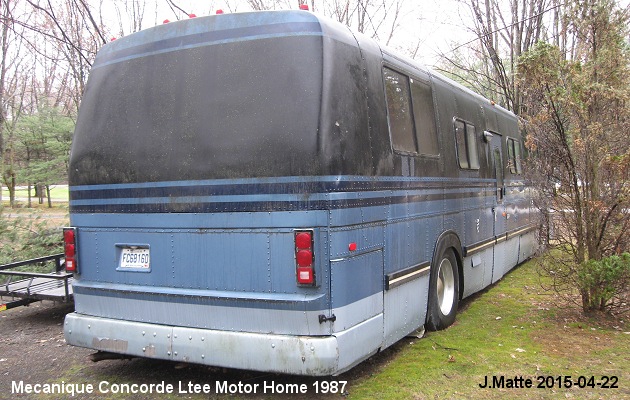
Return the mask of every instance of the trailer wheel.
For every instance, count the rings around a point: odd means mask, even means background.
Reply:
[[[446,328],[454,322],[457,311],[459,298],[459,276],[457,262],[454,252],[450,247],[441,252],[439,257],[434,258],[431,270],[429,293],[429,301],[427,313],[427,327],[431,330],[441,330]]]

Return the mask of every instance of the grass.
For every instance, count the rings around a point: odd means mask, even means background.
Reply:
[[[53,202],[65,202],[67,203],[69,199],[68,194],[68,187],[64,185],[51,185],[50,197]],[[28,192],[27,187],[20,186],[16,189],[15,196],[19,203],[27,204]],[[9,192],[6,187],[2,187],[2,198],[4,204],[5,202],[8,206],[9,196]],[[32,202],[35,205],[38,201],[34,194],[34,188],[31,190]],[[47,204],[47,199],[44,199],[44,203]]]
[[[579,310],[568,307],[561,309],[554,305],[552,294],[541,292],[535,261],[530,261],[514,271],[493,287],[465,302],[456,323],[446,331],[432,332],[421,340],[407,341],[394,358],[371,376],[359,379],[350,387],[350,399],[448,398],[567,398],[619,398],[630,395],[630,339],[628,322],[604,318],[589,319],[581,316]],[[560,387],[554,379],[558,377],[571,376],[574,383],[580,376],[595,377],[595,382],[603,383],[602,376],[617,376],[619,389]],[[529,389],[483,389],[478,386],[488,377],[491,381],[494,376],[531,378],[534,387]],[[541,381],[550,384],[551,388],[535,388]]]

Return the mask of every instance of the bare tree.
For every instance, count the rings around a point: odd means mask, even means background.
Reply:
[[[464,44],[474,56],[472,63],[464,62],[466,58],[458,56],[454,49],[451,53],[441,55],[448,64],[444,72],[463,71],[466,83],[508,109],[518,114],[522,112],[522,97],[518,82],[513,78],[518,57],[547,35],[547,30],[544,17],[558,7],[550,4],[550,0],[510,0],[506,3],[495,0],[460,0],[468,8],[472,19],[471,31],[476,35],[476,40]]]
[[[4,177],[5,173],[5,165],[6,143],[5,136],[7,125],[10,121],[7,117],[7,113],[11,102],[13,101],[12,82],[15,76],[14,72],[16,71],[20,63],[19,58],[16,52],[19,52],[19,46],[15,47],[15,40],[20,37],[14,34],[15,26],[15,17],[17,1],[13,0],[0,0],[0,46],[0,110],[0,178]],[[2,192],[0,189],[0,203],[2,200]]]
[[[408,11],[404,0],[379,1],[377,0],[335,0],[331,1],[321,1],[314,11],[318,11],[358,31],[374,38],[387,45],[389,45],[396,31],[399,27],[403,14],[411,13],[411,7]]]

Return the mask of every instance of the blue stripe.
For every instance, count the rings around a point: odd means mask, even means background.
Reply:
[[[95,185],[70,188],[70,211],[77,213],[191,213],[301,211],[352,208],[465,198],[480,196],[494,196],[494,192],[486,189],[493,187],[493,181],[486,179],[471,180],[427,178],[405,179],[366,179],[359,177],[329,177],[310,179],[285,177],[273,182],[266,180],[238,182],[232,181],[196,181],[110,185]]]
[[[70,200],[160,197],[213,196],[263,194],[288,194],[352,192],[395,190],[414,190],[441,189],[449,187],[488,188],[495,184],[493,179],[478,179],[418,178],[414,179],[386,178],[339,177],[328,177],[298,178],[283,177],[275,179],[217,180],[209,181],[179,181],[148,183],[70,186]]]

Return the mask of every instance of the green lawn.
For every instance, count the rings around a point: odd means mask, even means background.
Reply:
[[[68,189],[67,185],[52,185],[50,193],[51,199],[55,202],[68,202],[69,199],[68,194]],[[28,191],[26,187],[20,186],[16,191],[15,196],[19,203],[26,203],[28,196]],[[2,198],[3,202],[8,204],[9,196],[9,192],[6,187],[2,187]],[[37,204],[37,200],[34,196],[34,189],[31,190],[32,202]],[[46,199],[43,201],[46,202]]]
[[[465,302],[455,324],[445,331],[430,332],[421,340],[406,339],[394,351],[394,355],[369,376],[361,377],[351,384],[349,390],[351,399],[385,399],[482,398],[486,399],[517,398],[630,398],[630,327],[627,322],[602,317],[591,319],[582,317],[578,309],[554,304],[554,296],[541,290],[535,262],[530,261],[515,270],[490,289]],[[491,384],[493,376],[504,377],[504,382],[524,386],[527,378],[531,379],[533,388],[480,388],[487,376]],[[609,387],[616,378],[618,388],[604,388],[607,378]],[[536,387],[542,383],[543,388]]]

